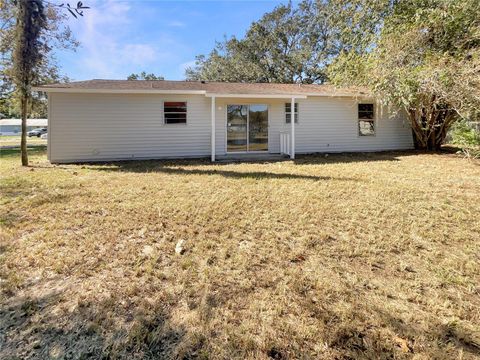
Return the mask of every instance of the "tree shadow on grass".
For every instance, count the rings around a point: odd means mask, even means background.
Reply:
[[[293,168],[291,173],[285,173],[266,171],[249,171],[235,170],[236,165],[271,165],[272,161],[251,161],[230,163],[226,162],[212,164],[209,160],[203,159],[190,159],[186,160],[141,160],[108,162],[86,163],[81,163],[82,167],[96,171],[115,172],[146,173],[162,173],[176,175],[219,175],[227,178],[238,179],[256,179],[260,180],[269,179],[293,179],[317,181],[333,180],[342,181],[359,181],[359,179],[339,176],[328,176],[304,174],[298,172]],[[294,165],[310,165],[343,162],[353,162],[368,161],[360,155],[355,155],[335,154],[326,158],[324,155],[304,155],[294,161]],[[367,155],[371,161],[384,161],[387,159],[391,161],[398,161],[398,158],[385,155],[381,157]]]
[[[74,307],[68,300],[67,288],[61,285],[69,279],[62,277],[42,285],[47,291],[37,291],[38,296],[9,296],[0,306],[0,359],[42,359],[51,358],[84,359],[88,358],[99,359],[129,358],[142,359],[193,359],[208,354],[209,346],[212,342],[226,350],[233,349],[232,358],[240,358],[241,354],[263,350],[261,345],[242,342],[242,330],[226,334],[222,326],[215,329],[217,339],[210,339],[211,333],[193,335],[193,331],[172,322],[172,309],[177,305],[178,299],[165,296],[162,301],[150,302],[145,306],[141,303],[129,303],[129,298],[124,295],[105,297],[100,301],[93,296],[87,298],[80,296]],[[321,337],[328,339],[326,343],[341,359],[407,359],[419,354],[423,358],[454,358],[463,351],[465,358],[478,358],[480,354],[480,343],[461,323],[444,324],[434,318],[425,319],[428,325],[421,326],[413,320],[409,323],[383,309],[371,304],[359,305],[358,310],[345,319],[338,315],[334,302],[321,305],[309,306],[307,311],[325,323]],[[306,352],[302,354],[302,343],[307,341],[310,351],[315,345],[311,337],[289,338],[280,336],[278,342],[271,338],[273,346],[265,355],[275,359],[309,358]],[[207,293],[202,317],[208,318],[212,307],[229,307],[228,299],[245,293],[241,290],[236,294],[225,288],[225,294]],[[197,306],[201,306],[203,295],[198,293]],[[285,334],[281,329],[273,327],[281,335]],[[69,288],[77,285],[72,281]]]
[[[98,171],[115,172],[148,173],[153,173],[158,172],[175,175],[219,175],[227,178],[240,179],[248,178],[261,180],[266,179],[293,179],[317,181],[333,180],[342,181],[359,181],[359,179],[337,176],[339,177],[303,174],[294,172],[290,173],[280,173],[265,171],[237,171],[228,169],[224,169],[226,166],[246,164],[251,165],[267,165],[272,163],[272,161],[260,160],[258,161],[250,160],[243,162],[224,162],[212,164],[208,159],[188,159],[184,160],[140,160],[88,163],[89,162],[79,164],[89,169]],[[294,165],[316,165],[342,163],[389,161],[400,161],[398,157],[411,156],[422,154],[416,151],[398,151],[396,152],[354,153],[322,154],[317,154],[299,155],[293,162]],[[210,168],[206,169],[201,169],[205,166]],[[285,159],[280,161],[291,162]]]
[[[327,180],[350,181],[358,181],[358,179],[343,177],[322,176],[290,173],[279,173],[263,171],[240,171],[217,169],[205,169],[178,167],[182,163],[170,164],[176,167],[169,167],[169,165],[158,161],[144,161],[139,163],[125,162],[114,163],[107,167],[91,167],[91,169],[99,171],[116,172],[147,173],[162,173],[174,175],[217,175],[234,179],[255,179],[259,180],[270,179],[295,179],[317,181]],[[195,164],[190,163],[190,165],[199,165]]]
[[[422,328],[418,325],[413,323],[406,323],[402,320],[378,308],[374,310],[380,317],[384,325],[400,336],[408,341],[408,349],[413,353],[416,351],[414,339],[420,335],[425,337],[438,346],[438,357],[447,357],[444,351],[445,347],[452,346],[455,350],[470,354],[476,358],[480,358],[480,339],[473,334],[461,324],[456,322],[448,323],[442,323],[434,318],[426,328]]]
[[[371,152],[356,152],[334,153],[321,153],[303,154],[297,155],[294,161],[295,165],[312,165],[346,163],[379,162],[389,161],[392,162],[396,162],[400,161],[400,157],[414,156],[423,154],[427,154],[424,152],[413,150],[405,150],[403,151],[393,151]]]
[[[220,175],[228,178],[279,179],[296,179],[317,181],[326,180],[353,181],[358,181],[358,179],[343,177],[326,176],[297,173],[296,171],[289,173],[280,173],[268,171],[237,171],[233,168],[237,165],[247,164],[252,166],[259,165],[269,165],[273,162],[287,162],[287,167],[292,163],[295,165],[319,165],[341,163],[370,162],[385,161],[400,161],[399,157],[412,156],[423,153],[415,151],[397,151],[395,152],[355,153],[321,154],[316,154],[300,155],[294,160],[283,159],[278,161],[258,160],[258,161],[250,159],[244,162],[236,161],[228,163],[224,161],[212,164],[208,159],[160,160],[136,160],[105,162],[87,162],[77,164],[92,170],[101,171],[142,173],[157,172],[161,172],[169,174],[192,175]],[[225,169],[228,165],[229,169]],[[201,167],[209,167],[204,169]]]
[[[182,344],[187,330],[172,325],[167,307],[157,303],[147,315],[126,314],[117,309],[122,307],[118,299],[80,303],[72,310],[67,310],[58,305],[64,295],[63,290],[51,292],[39,297],[28,297],[20,298],[12,296],[0,307],[0,359],[44,359],[51,358],[84,359],[91,358],[95,359],[126,358],[157,359],[191,358],[199,345],[191,344],[189,348]],[[118,313],[121,315],[113,319],[106,314]]]
[[[11,227],[19,226],[23,222],[32,221],[32,217],[36,209],[48,204],[61,204],[75,201],[76,197],[88,195],[89,190],[85,188],[76,188],[72,191],[66,191],[58,192],[53,188],[40,184],[31,181],[26,178],[17,178],[14,177],[5,179],[0,182],[0,191],[4,205],[18,201],[28,204],[33,211],[20,211],[18,208],[10,206],[0,213],[0,226]]]
[[[58,193],[46,186],[32,182],[26,178],[12,178],[3,180],[0,184],[0,190],[4,199],[5,200],[20,199],[34,195],[35,195],[35,198],[31,200],[31,206],[39,206],[45,203],[60,202],[66,202],[72,196],[62,193]]]
[[[376,325],[365,323],[355,327],[355,318],[352,319],[352,324],[343,326],[332,334],[330,346],[353,359],[362,358],[370,359],[391,358],[411,358],[416,354],[425,354],[426,349],[429,357],[441,359],[453,358],[460,353],[468,354],[474,358],[480,357],[480,342],[460,324],[444,324],[434,320],[426,327],[422,327],[414,323],[408,323],[374,306],[368,309]],[[357,318],[363,318],[360,314]]]
[[[5,146],[0,148],[0,158],[5,157],[15,157],[20,156],[21,152],[20,146]],[[27,145],[27,151],[29,155],[40,155],[46,152],[47,148],[47,145],[40,144],[42,145]]]

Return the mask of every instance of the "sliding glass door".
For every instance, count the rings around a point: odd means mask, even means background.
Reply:
[[[256,104],[254,105],[227,105],[227,152],[268,151],[268,105]]]
[[[242,152],[247,151],[247,147],[248,115],[248,106],[244,105],[227,105],[227,152]]]
[[[267,105],[249,105],[249,132],[248,151],[268,151],[268,109]]]

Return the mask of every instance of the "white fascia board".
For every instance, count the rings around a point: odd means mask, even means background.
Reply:
[[[326,94],[310,93],[306,93],[307,96],[312,97],[321,97],[340,98],[354,98],[369,99],[373,99],[373,96],[369,95],[361,94]]]
[[[284,94],[286,95],[278,94],[234,94],[228,93],[230,94],[212,93],[206,93],[205,95],[206,97],[229,98],[256,98],[285,99],[289,99],[293,98],[300,99],[306,99],[307,97],[306,95]]]
[[[114,94],[182,94],[180,95],[189,94],[195,94],[202,95],[207,92],[203,90],[172,90],[140,89],[90,89],[68,88],[51,88],[33,87],[32,90],[50,93],[91,93]]]

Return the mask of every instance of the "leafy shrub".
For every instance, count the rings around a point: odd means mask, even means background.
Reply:
[[[471,126],[468,122],[463,120],[458,122],[452,127],[451,132],[452,143],[457,145],[469,147],[470,146],[480,146],[480,131]]]

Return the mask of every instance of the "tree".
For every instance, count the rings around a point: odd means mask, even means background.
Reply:
[[[195,66],[186,70],[186,78],[192,80],[292,83],[323,83],[328,80],[326,69],[341,51],[362,50],[377,31],[378,20],[390,7],[390,0],[332,0],[314,1],[304,0],[296,7],[291,4],[281,5],[265,15],[258,21],[252,24],[243,39],[231,38],[218,43],[208,56],[202,55],[197,56]]]
[[[66,82],[68,78],[60,74],[59,68],[53,56],[53,49],[59,49],[75,50],[78,45],[65,21],[67,17],[66,13],[60,8],[51,3],[43,2],[45,11],[46,21],[45,27],[42,30],[40,36],[43,45],[40,50],[43,56],[41,62],[37,67],[35,73],[36,78],[34,83],[43,83]],[[0,111],[7,117],[20,117],[20,112],[19,99],[15,95],[15,86],[12,79],[13,63],[13,49],[15,36],[16,16],[16,3],[12,0],[0,1]],[[47,111],[47,103],[45,94],[39,93],[34,93],[29,104],[29,111],[32,117],[46,117]]]
[[[395,3],[384,21],[384,25],[378,33],[374,47],[366,52],[344,51],[329,69],[329,75],[333,82],[340,85],[362,85],[368,87],[383,103],[402,110],[406,113],[412,126],[416,147],[420,149],[438,150],[443,142],[448,130],[455,121],[470,116],[480,107],[480,39],[480,2],[473,0],[454,1],[450,0],[407,0]]]
[[[152,73],[148,74],[144,71],[143,70],[140,74],[136,74],[134,73],[130,74],[127,78],[127,80],[164,80],[164,77],[162,76],[158,76]]]
[[[324,0],[311,1],[304,0],[296,8],[290,4],[279,6],[251,25],[243,39],[231,38],[217,44],[208,56],[198,55],[195,67],[187,69],[187,78],[193,80],[242,81],[246,82],[319,83],[331,82],[338,85],[358,85],[366,87],[383,103],[405,112],[412,126],[416,147],[424,149],[439,149],[451,125],[459,119],[472,117],[480,107],[480,56],[479,52],[480,32],[480,2],[476,0]]]
[[[34,69],[41,63],[42,57],[40,49],[43,45],[40,38],[40,33],[47,23],[42,0],[17,0],[17,22],[15,34],[15,47],[13,55],[13,60],[14,64],[13,71],[13,77],[20,102],[22,121],[21,152],[22,166],[28,166],[28,158],[26,144],[26,123],[28,111],[28,102],[31,97],[31,86],[34,79]]]
[[[49,40],[53,39],[62,42],[62,40],[69,39],[70,30],[66,27],[66,32],[59,36],[59,31],[58,23],[48,21],[47,11],[42,0],[17,0],[9,2],[12,16],[11,18],[7,17],[2,28],[2,35],[10,35],[13,42],[13,50],[6,45],[5,41],[2,41],[2,72],[3,80],[2,87],[14,87],[14,92],[19,102],[22,121],[21,152],[22,165],[28,166],[28,157],[26,143],[26,121],[29,109],[29,103],[33,103],[33,98],[31,90],[32,84],[41,80],[43,75],[52,76],[52,71],[56,74],[56,67],[50,66],[48,55],[52,49],[49,45]],[[88,9],[79,1],[74,8],[68,4],[50,5],[53,9],[50,15],[51,19],[58,15],[52,7],[65,8],[73,17],[83,16],[83,9]],[[4,54],[11,54],[10,61]],[[15,18],[15,25],[9,26],[12,22]],[[2,7],[9,8],[2,3]]]
[[[201,55],[196,57],[196,67],[186,69],[187,79],[194,80],[239,81],[250,82],[280,82],[284,83],[301,82],[309,83],[316,82],[323,82],[326,78],[321,64],[327,60],[329,55],[328,40],[328,30],[325,19],[311,16],[311,4],[304,2],[301,6],[294,8],[291,3],[278,6],[271,12],[266,14],[257,22],[253,22],[243,39],[231,38],[217,44],[208,57]]]

